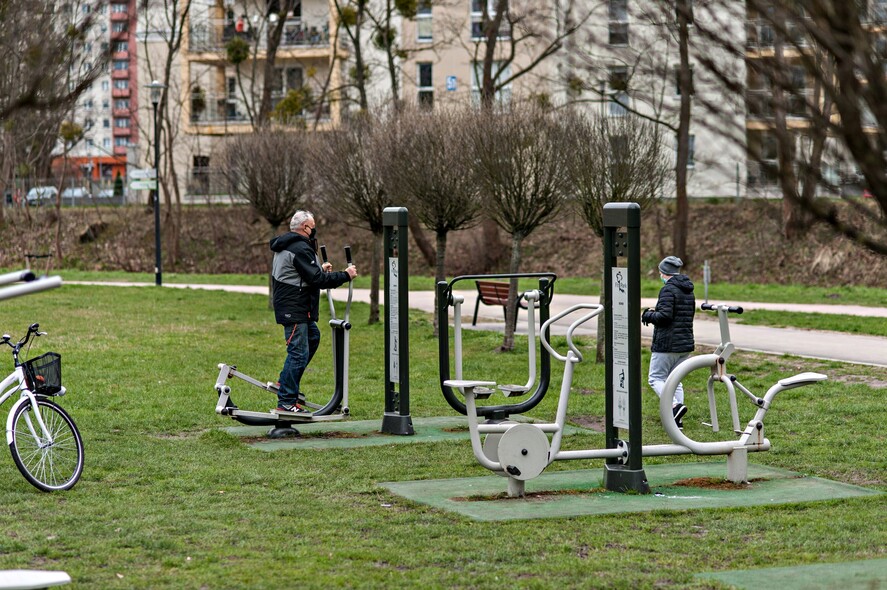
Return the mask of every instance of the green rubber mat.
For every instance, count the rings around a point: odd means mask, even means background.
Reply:
[[[270,426],[239,426],[224,428],[226,432],[242,438],[256,449],[267,451],[306,449],[352,448],[379,445],[433,442],[452,440],[467,440],[469,436],[466,418],[461,416],[412,418],[415,434],[410,436],[388,434],[380,432],[382,420],[373,420],[357,421],[345,420],[334,422],[300,423],[293,425],[301,436],[295,438],[277,439],[266,438]],[[568,435],[580,432],[594,432],[571,426],[567,426],[564,433]],[[525,422],[529,420],[521,416],[511,416],[512,421]]]
[[[610,492],[602,488],[603,469],[546,472],[537,478],[526,481],[526,498],[505,498],[506,478],[497,475],[452,479],[381,483],[380,485],[405,498],[481,521],[492,521],[571,517],[575,516],[665,510],[761,506],[877,495],[877,491],[769,467],[749,464],[748,475],[751,483],[740,485],[724,483],[727,471],[726,462],[654,464],[644,468],[652,493],[647,495]]]
[[[739,589],[759,590],[763,588],[778,588],[782,590],[831,590],[837,588],[844,590],[887,590],[887,559],[873,559],[867,560],[837,563],[828,563],[800,566],[702,573],[693,576],[705,580],[716,580]]]

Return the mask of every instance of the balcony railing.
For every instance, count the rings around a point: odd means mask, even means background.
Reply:
[[[747,22],[747,36],[746,49],[771,49],[775,46],[777,32],[771,22],[764,20],[756,20]],[[796,47],[801,48],[809,45],[807,30],[802,22],[786,22],[784,33],[785,37],[784,46],[789,49]]]
[[[189,47],[191,52],[224,52],[229,41],[239,37],[254,47],[257,42],[259,51],[267,49],[267,34],[254,29],[242,32],[237,32],[235,24],[222,21],[193,23],[190,29]],[[310,47],[328,47],[330,43],[328,26],[327,22],[306,23],[298,20],[290,20],[285,25],[279,48]]]
[[[772,90],[765,89],[763,90],[747,90],[746,95],[749,119],[768,120],[773,118],[774,99]],[[812,97],[812,91],[804,90],[786,94],[786,116],[794,118],[808,118],[810,114],[810,101]]]
[[[249,122],[247,111],[242,102],[235,97],[220,95],[192,97],[191,112],[191,122],[198,124],[240,124]],[[285,97],[285,93],[275,91],[272,95],[272,110]],[[328,101],[322,106],[321,115],[321,121],[328,121],[330,116],[330,107]],[[304,110],[299,118],[309,120],[315,116],[315,107],[309,107]]]

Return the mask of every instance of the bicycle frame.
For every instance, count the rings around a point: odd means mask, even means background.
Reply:
[[[13,420],[18,406],[29,401],[36,417],[42,437],[38,434],[29,418],[26,418],[31,435],[36,439],[51,442],[51,435],[47,429],[40,414],[36,396],[25,386],[24,373],[21,366],[17,366],[12,373],[3,380],[0,384],[0,405],[4,404],[17,390],[21,392],[20,398],[12,406],[7,417],[6,436],[8,445],[13,444]]]

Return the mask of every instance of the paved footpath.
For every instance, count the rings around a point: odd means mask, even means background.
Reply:
[[[743,325],[733,321],[730,326],[732,340],[737,349],[777,354],[784,354],[887,367],[887,338],[835,332]],[[810,313],[836,314],[883,318],[887,322],[887,307],[876,307],[833,305],[784,304],[726,301],[716,302],[742,306],[746,310],[762,309]],[[697,311],[694,330],[697,343],[715,346],[721,341],[716,313]],[[205,284],[177,284],[167,283],[165,287],[217,290],[268,295],[267,287]],[[503,325],[501,308],[481,305],[475,329],[502,330]],[[556,293],[551,308],[552,316],[577,303],[598,303],[597,297],[571,295]],[[434,293],[430,291],[410,291],[409,306],[430,313],[434,311]],[[477,291],[455,291],[463,297],[463,328],[470,329]],[[369,302],[369,289],[354,289],[353,301]],[[578,333],[593,333],[597,326],[593,320],[584,325]],[[341,300],[347,296],[347,290],[341,288],[333,291],[334,299]],[[655,307],[656,299],[642,299],[641,307]],[[642,327],[642,337],[652,339],[652,327]],[[110,283],[123,286],[154,286],[149,283]],[[526,324],[526,312],[521,312],[519,327]],[[557,324],[562,332],[569,323],[568,319]],[[81,283],[72,282],[68,284],[110,284],[106,283]]]

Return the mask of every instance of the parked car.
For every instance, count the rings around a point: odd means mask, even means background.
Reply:
[[[58,195],[58,190],[52,186],[39,186],[37,187],[32,187],[26,195],[26,199],[29,205],[45,203],[49,203],[55,200]]]
[[[80,200],[93,198],[87,189],[78,187],[71,187],[63,190],[62,195],[62,202],[70,204]]]
[[[114,189],[102,189],[96,194],[97,198],[102,199],[110,199],[114,197]]]

